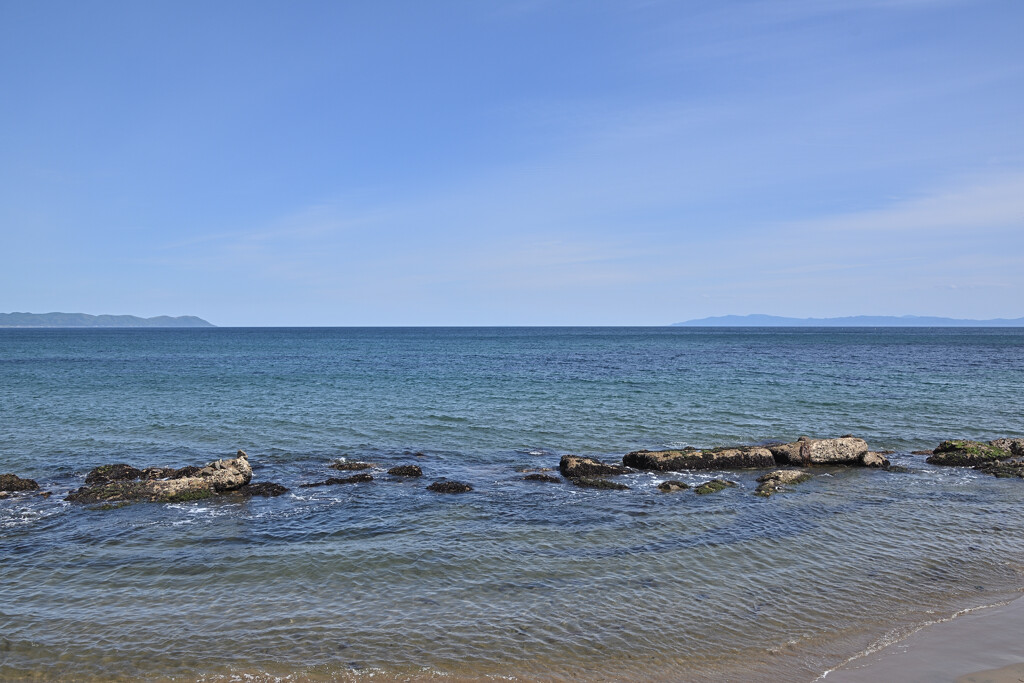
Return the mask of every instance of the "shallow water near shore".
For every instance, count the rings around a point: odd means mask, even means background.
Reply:
[[[811,680],[849,657],[961,609],[1005,600],[1024,585],[1024,481],[929,465],[909,452],[952,437],[987,439],[1024,434],[1024,329],[937,329],[458,328],[390,329],[0,330],[0,470],[37,479],[51,498],[20,494],[0,501],[0,678],[305,679],[470,679],[488,676],[520,679]],[[627,492],[523,481],[520,468],[556,467],[561,453],[577,453],[612,461],[637,448],[746,444],[855,433],[911,472],[822,468],[811,481],[767,500],[752,496],[758,471],[626,475]],[[180,466],[230,456],[238,447],[247,450],[257,481],[278,481],[292,490],[277,498],[95,509],[62,501],[92,467],[107,463]],[[373,462],[374,482],[304,489],[297,485],[339,475],[326,465],[340,458]],[[697,484],[718,476],[740,484],[717,494],[660,493],[655,485],[671,477]],[[461,495],[434,494],[425,487],[440,476],[471,483],[475,490]],[[397,464],[418,464],[426,476],[408,481],[384,473]]]

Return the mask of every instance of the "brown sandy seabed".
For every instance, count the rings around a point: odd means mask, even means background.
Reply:
[[[291,665],[268,665],[245,670],[214,667],[203,673],[161,675],[158,671],[141,678],[80,676],[70,671],[54,676],[54,672],[3,676],[3,680],[150,681],[157,683],[184,681],[262,683],[266,682],[389,681],[444,681],[455,683],[474,681],[651,681],[656,683],[674,681],[739,681],[755,683],[773,681],[820,681],[824,683],[878,683],[889,681],[904,683],[1024,683],[1024,600],[1020,593],[998,604],[963,609],[922,624],[891,630],[882,635],[828,633],[804,643],[793,643],[769,652],[737,653],[695,661],[658,662],[621,653],[612,654],[599,666],[574,667],[566,662],[516,661],[514,674],[500,672],[501,664],[473,662],[453,665],[446,671],[425,669],[397,671],[368,668],[313,667],[297,670]],[[860,643],[862,647],[853,655],[832,663],[832,668],[813,669],[820,657],[808,657],[808,651],[819,650],[830,642],[833,650]]]

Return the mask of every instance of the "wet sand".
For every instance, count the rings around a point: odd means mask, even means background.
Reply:
[[[1024,599],[1018,598],[1007,604],[967,612],[949,620],[927,626],[902,640],[870,654],[858,658],[818,679],[830,683],[875,683],[886,680],[907,683],[1018,683],[1024,680]]]

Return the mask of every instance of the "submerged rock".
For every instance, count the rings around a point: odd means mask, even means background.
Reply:
[[[557,483],[563,481],[560,478],[546,474],[536,473],[532,473],[526,475],[523,479],[526,481],[536,481],[552,483]]]
[[[989,474],[991,474],[998,478],[1009,478],[1016,477],[1024,479],[1024,459],[1020,458],[1012,458],[1005,460],[995,461],[980,465],[976,465],[973,469]]]
[[[992,444],[968,440],[948,440],[942,442],[925,461],[930,464],[945,466],[973,466],[1011,457],[1011,451]]]
[[[861,466],[865,465],[865,458],[869,453],[868,444],[862,439],[850,436],[828,439],[811,439],[803,436],[796,442],[768,446],[777,463],[800,466],[819,465],[844,465]],[[874,453],[874,457],[868,457],[869,461],[877,464],[879,458],[886,462],[884,457]],[[884,466],[878,464],[868,466]]]
[[[769,497],[774,494],[783,491],[782,487],[786,485],[795,485],[806,481],[810,479],[811,475],[800,470],[777,470],[758,478],[759,485],[755,491],[755,494],[763,497]]]
[[[604,476],[625,474],[629,472],[627,468],[622,466],[603,463],[595,459],[573,455],[565,455],[560,459],[559,468],[562,475],[569,478],[599,476]]]
[[[375,466],[371,463],[363,462],[352,462],[338,461],[327,466],[331,468],[342,471],[356,471],[370,469]]]
[[[462,482],[446,480],[438,480],[428,486],[427,490],[440,493],[463,493],[474,490],[470,485]]]
[[[662,471],[701,470],[775,467],[776,463],[771,451],[764,447],[752,446],[730,447],[701,450],[694,448],[688,448],[677,450],[651,451],[644,450],[628,453],[623,459],[623,464],[636,469]]]
[[[689,489],[690,485],[685,482],[677,480],[668,480],[658,484],[657,487],[660,491],[668,493],[669,492],[674,492]]]
[[[0,474],[0,492],[10,492],[38,490],[39,486],[36,481],[22,478],[14,474],[8,473],[6,474]]]
[[[201,468],[191,468],[194,474],[171,479],[111,480],[94,485],[87,485],[68,495],[66,500],[83,503],[148,502],[183,502],[207,498],[219,493],[238,489],[251,481],[252,471],[245,453],[240,450],[235,458],[214,461]],[[182,470],[168,470],[175,474]]]
[[[738,486],[735,482],[721,479],[714,479],[700,485],[695,489],[695,493],[701,495],[720,492],[726,488]]]
[[[619,490],[629,490],[629,487],[623,484],[605,479],[592,477],[574,477],[569,479],[573,484],[579,487],[600,489]]]
[[[403,465],[399,466],[393,467],[386,472],[390,475],[408,477],[419,477],[423,475],[422,469],[418,466],[414,465]]]
[[[935,452],[931,450],[914,450],[916,451],[911,451],[911,455],[916,455],[921,456],[919,455],[930,456]]]
[[[373,481],[373,476],[367,473],[361,473],[349,477],[339,478],[329,478],[325,481],[302,484],[299,485],[300,488],[310,488],[315,487],[348,484],[363,483]]]

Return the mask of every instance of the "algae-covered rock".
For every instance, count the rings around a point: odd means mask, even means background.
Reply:
[[[418,466],[414,465],[403,465],[399,466],[393,467],[386,472],[390,475],[408,477],[419,477],[423,475],[422,469]]]
[[[1011,457],[1011,451],[995,445],[971,440],[948,440],[942,442],[925,461],[930,464],[945,466],[973,466]]]
[[[628,486],[623,484],[605,479],[593,477],[575,477],[569,479],[573,484],[579,487],[588,488],[614,490],[629,490]]]
[[[375,466],[372,463],[360,462],[337,461],[327,466],[331,468],[342,471],[357,471],[369,469]]]
[[[759,485],[755,491],[755,494],[763,497],[769,497],[774,494],[783,491],[783,486],[798,484],[809,480],[812,475],[800,470],[778,470],[758,478]]]
[[[201,468],[190,468],[195,474],[172,479],[108,480],[104,483],[84,486],[67,496],[68,501],[83,503],[150,502],[184,502],[206,498],[218,493],[235,490],[249,483],[252,477],[252,470],[245,453],[240,450],[235,458],[214,461]],[[169,469],[173,473],[180,471]]]
[[[677,480],[668,480],[658,484],[657,488],[661,491],[666,493],[675,492],[691,488],[689,484],[685,482]]]
[[[246,497],[262,496],[263,497],[275,497],[284,494],[290,490],[281,484],[269,482],[262,482],[260,483],[252,483],[246,484],[228,493],[233,496]]]
[[[368,473],[361,473],[349,477],[339,478],[329,478],[325,481],[302,484],[299,485],[300,488],[307,488],[347,484],[363,483],[373,481],[373,476]]]
[[[439,493],[451,493],[455,494],[468,492],[473,490],[472,486],[466,483],[462,482],[447,480],[438,480],[428,486],[426,490]]]
[[[803,437],[792,443],[773,445],[768,447],[778,463],[798,466],[819,465],[847,465],[860,466],[864,465],[864,457],[869,451],[867,443],[862,439],[850,436],[826,439],[814,439]]]
[[[202,468],[194,466],[187,466],[182,468],[150,467],[139,469],[123,463],[98,466],[87,474],[85,482],[87,486],[97,486],[114,482],[119,482],[143,480],[176,479],[197,476]]]
[[[990,442],[990,445],[1009,452],[1012,456],[1024,456],[1024,438],[1000,438]]]
[[[720,479],[714,479],[700,485],[695,489],[695,493],[702,495],[716,493],[730,487],[737,487],[736,483],[731,481]]]
[[[560,459],[559,468],[562,475],[569,478],[617,475],[625,474],[629,472],[628,468],[617,465],[603,463],[595,459],[573,455],[565,455]]]
[[[557,483],[563,481],[560,478],[542,473],[531,473],[522,478],[526,481],[535,481],[551,483]]]
[[[13,492],[38,490],[40,485],[34,480],[22,478],[14,474],[8,473],[6,474],[0,474],[0,492]]]
[[[634,469],[661,471],[702,470],[775,467],[776,463],[771,451],[766,448],[757,446],[743,446],[741,447],[727,447],[702,450],[694,448],[687,448],[675,450],[651,451],[644,450],[631,452],[624,456],[623,464]]]

